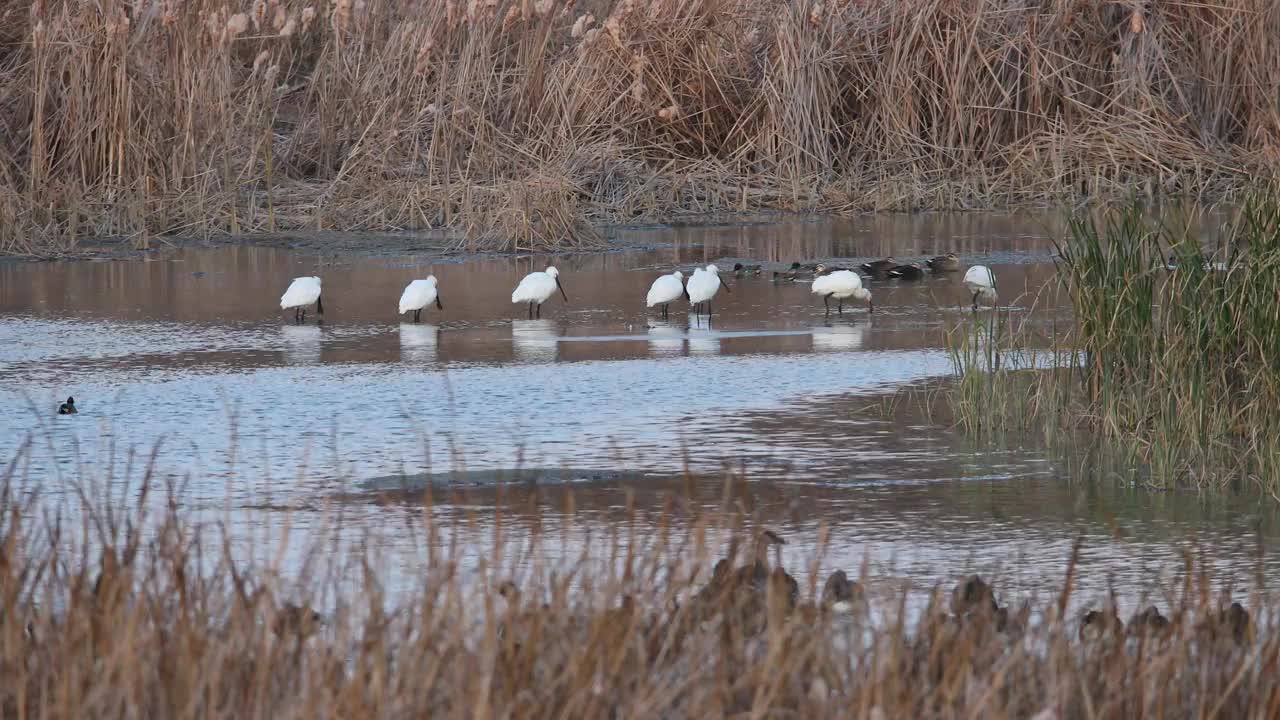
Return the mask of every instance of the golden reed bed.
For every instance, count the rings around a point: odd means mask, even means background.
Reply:
[[[57,255],[85,236],[129,236],[143,247],[161,234],[249,233],[274,230],[451,228],[463,248],[519,250],[590,246],[600,223],[656,220],[687,213],[992,207],[1145,194],[1222,199],[1277,169],[1280,150],[1280,6],[1270,0],[1225,0],[1215,3],[1078,0],[831,0],[823,3],[758,0],[517,0],[104,0],[100,3],[40,0],[2,5],[0,21],[0,251]]]
[[[409,579],[407,588],[387,588],[388,560],[374,549],[338,554],[324,532],[293,533],[292,542],[308,548],[302,562],[281,564],[282,547],[262,548],[267,562],[250,563],[223,529],[194,525],[169,490],[162,502],[152,502],[153,484],[145,479],[127,503],[81,489],[59,505],[6,481],[0,497],[0,713],[5,718],[127,717],[276,718],[710,718],[1184,718],[1273,717],[1280,709],[1280,639],[1261,575],[1254,591],[1211,592],[1207,564],[1188,554],[1183,580],[1164,589],[1157,608],[1117,608],[1111,605],[1068,611],[1081,545],[1063,560],[1063,580],[1033,604],[957,567],[955,588],[910,611],[907,593],[874,592],[875,578],[837,570],[822,580],[818,561],[834,540],[821,530],[808,568],[784,565],[776,549],[786,540],[738,515],[625,513],[615,531],[574,551],[537,523],[504,523],[492,507],[492,552],[478,559],[464,547],[469,521],[432,522],[430,508],[404,528],[424,545],[418,561],[394,569]],[[729,530],[727,546],[710,540]]]

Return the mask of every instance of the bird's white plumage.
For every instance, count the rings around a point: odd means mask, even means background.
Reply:
[[[432,275],[427,278],[414,280],[407,285],[399,301],[399,314],[414,310],[420,310],[426,308],[436,300],[438,292],[436,276]]]
[[[969,268],[964,277],[963,282],[970,292],[988,301],[994,300],[997,296],[994,274],[988,267],[981,265],[976,265]]]
[[[843,299],[853,297],[860,299],[870,298],[870,293],[864,289],[859,275],[853,271],[842,270],[823,275],[814,279],[811,290],[812,294],[828,295],[837,299]]]
[[[718,275],[718,269],[713,263],[703,268],[696,269],[688,282],[686,289],[689,295],[690,304],[697,304],[710,301],[716,294],[722,285]]]
[[[661,276],[654,281],[647,295],[646,301],[648,308],[673,302],[684,295],[683,275],[679,270],[670,274]]]
[[[321,293],[321,277],[300,277],[294,279],[281,298],[280,309],[285,309],[308,306],[316,302]]]
[[[557,289],[556,278],[559,272],[553,267],[549,267],[544,271],[531,272],[523,278],[513,292],[511,297],[512,303],[544,303]]]

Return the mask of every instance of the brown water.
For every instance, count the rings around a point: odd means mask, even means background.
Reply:
[[[854,569],[867,560],[878,577],[922,589],[971,567],[997,573],[1012,591],[1034,593],[1059,581],[1070,543],[1078,533],[1088,537],[1085,589],[1100,593],[1110,577],[1137,594],[1180,568],[1175,542],[1194,535],[1212,547],[1224,580],[1246,585],[1255,568],[1253,530],[1276,537],[1273,506],[1244,498],[1147,493],[1120,477],[1081,476],[1035,449],[974,447],[931,410],[925,393],[903,401],[900,389],[925,387],[951,372],[946,334],[973,320],[959,274],[913,282],[870,282],[876,313],[856,308],[828,318],[806,283],[772,283],[768,274],[797,260],[854,263],[891,253],[903,261],[949,251],[994,268],[1010,319],[1045,336],[1069,315],[1053,302],[1052,221],[1047,217],[931,217],[629,232],[622,240],[648,249],[554,258],[570,300],[551,299],[532,322],[508,298],[522,274],[545,267],[548,258],[437,260],[317,254],[248,247],[177,251],[154,261],[0,265],[0,399],[10,410],[0,420],[0,457],[46,496],[71,495],[76,483],[117,478],[131,457],[161,446],[155,462],[160,475],[184,480],[184,503],[195,513],[229,509],[249,551],[272,554],[258,533],[277,507],[290,507],[293,530],[320,526],[331,499],[355,497],[343,520],[361,537],[412,555],[397,528],[421,509],[360,499],[368,489],[430,473],[568,467],[578,499],[571,537],[585,543],[615,522],[625,487],[656,508],[663,490],[688,469],[711,507],[725,466],[743,473],[752,488],[751,506],[790,537],[797,558],[811,548],[819,523],[830,524],[836,543],[828,563]],[[726,277],[733,291],[716,297],[714,319],[694,322],[679,302],[666,322],[644,308],[644,293],[658,274],[711,261],[730,268],[735,260],[769,264],[761,278]],[[294,326],[278,308],[279,297],[293,276],[324,276],[325,325]],[[394,315],[403,285],[430,272],[438,276],[444,311],[428,310],[419,326]],[[81,414],[61,418],[50,412],[66,395],[75,395]],[[482,524],[469,546],[477,559],[487,548]],[[412,560],[391,572],[412,577]]]

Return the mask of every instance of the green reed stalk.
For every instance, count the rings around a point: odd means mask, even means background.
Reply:
[[[1071,334],[1054,334],[1054,357],[1075,357],[1075,372],[1042,372],[1033,398],[1051,394],[1059,402],[1039,403],[1037,422],[1078,428],[1112,443],[1145,466],[1156,485],[1222,486],[1250,481],[1274,493],[1280,485],[1280,326],[1280,194],[1270,189],[1248,197],[1224,230],[1221,247],[1208,248],[1182,224],[1157,221],[1139,205],[1071,218],[1069,235],[1059,244],[1061,280],[1077,319]],[[1009,392],[1015,407],[1001,406],[1000,391],[985,389],[986,397],[997,398],[983,412],[1027,419],[1022,392]],[[971,411],[976,403],[970,385],[978,382],[967,369],[961,375],[957,404]],[[1011,379],[988,367],[981,382],[1009,384]]]

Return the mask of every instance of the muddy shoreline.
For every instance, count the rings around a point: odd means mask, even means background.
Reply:
[[[469,250],[465,247],[466,238],[458,232],[446,229],[395,232],[375,231],[304,230],[236,235],[186,236],[162,236],[153,238],[146,249],[135,248],[133,239],[126,237],[101,237],[78,239],[72,248],[39,253],[0,256],[0,261],[13,263],[67,261],[103,262],[133,260],[154,261],[163,259],[167,253],[187,249],[210,249],[228,247],[258,247],[337,256],[370,258],[424,256],[443,262],[458,262],[491,257],[509,257],[534,255],[567,256],[656,249],[663,243],[641,243],[625,238],[630,233],[688,228],[744,228],[775,225],[785,221],[803,223],[830,220],[831,216],[819,214],[745,213],[684,217],[661,223],[615,224],[594,227],[600,237],[600,243],[543,252],[498,252]]]

